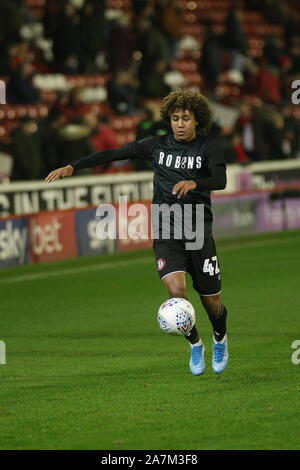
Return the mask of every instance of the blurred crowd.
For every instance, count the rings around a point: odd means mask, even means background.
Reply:
[[[58,93],[55,101],[51,104],[48,116],[40,121],[25,115],[12,132],[10,143],[1,144],[0,148],[12,154],[14,161],[12,179],[37,179],[44,176],[53,168],[75,160],[94,151],[118,147],[118,139],[109,121],[109,115],[140,116],[135,138],[167,132],[166,126],[158,120],[158,116],[147,104],[147,100],[159,100],[173,89],[186,86],[184,79],[173,82],[168,79],[180,54],[181,43],[185,38],[182,4],[176,0],[132,0],[130,9],[122,10],[110,9],[106,0],[46,0],[42,18],[42,35],[33,33],[36,19],[24,0],[1,0],[0,5],[0,76],[7,77],[7,102],[12,105],[38,104],[43,98],[33,82],[34,74],[103,74],[107,76],[106,86],[107,100],[111,115],[94,113],[92,106],[82,99],[82,89],[76,87]],[[214,102],[219,100],[218,87],[226,80],[241,89],[240,99],[232,99],[228,104],[236,110],[236,121],[229,127],[214,123],[211,132],[222,140],[226,162],[246,164],[255,161],[274,159],[296,158],[300,156],[300,124],[299,109],[291,103],[291,82],[300,78],[300,37],[299,18],[284,0],[248,0],[231,2],[221,35],[213,19],[198,18],[204,32],[198,62],[198,71],[202,79],[201,91]],[[244,10],[262,12],[266,21],[282,27],[283,34],[264,37],[262,53],[254,58],[249,52],[249,45],[243,19]],[[149,169],[142,164],[133,167],[128,161],[105,168],[96,168],[95,172],[138,170]],[[244,96],[254,98],[248,101]]]

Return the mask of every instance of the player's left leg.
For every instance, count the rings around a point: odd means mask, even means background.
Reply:
[[[214,337],[216,341],[222,341],[222,340],[226,334],[227,327],[226,322],[227,314],[227,310],[225,306],[221,302],[221,294],[211,295],[201,295],[200,293],[200,297],[203,307],[204,307],[212,326],[213,330]]]
[[[213,370],[218,373],[222,372],[226,367],[228,359],[228,352],[226,331],[227,327],[226,323],[227,313],[226,307],[221,302],[221,280],[220,269],[214,241],[212,237],[205,238],[204,244],[201,250],[191,251],[188,267],[188,272],[192,275],[194,289],[199,293],[201,301],[207,313],[213,329],[213,357],[212,364]]]
[[[227,310],[225,306],[221,303],[221,297],[219,293],[215,295],[200,295],[201,301],[207,313],[213,329],[213,347],[212,368],[216,373],[220,373],[224,370],[227,365],[229,355],[228,353],[227,334],[226,336],[227,326],[226,322],[227,314]]]

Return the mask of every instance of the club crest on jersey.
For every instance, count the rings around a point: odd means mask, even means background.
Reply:
[[[166,155],[164,152],[160,151],[159,156],[158,163],[167,167],[171,167],[177,169],[192,169],[197,168],[195,169],[200,169],[202,165],[202,157],[200,156],[186,156],[188,157],[178,155],[174,156],[171,154]]]
[[[166,263],[167,262],[163,259],[161,258],[157,260],[157,270],[160,271],[165,267]]]

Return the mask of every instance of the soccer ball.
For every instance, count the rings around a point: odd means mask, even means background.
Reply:
[[[193,306],[190,302],[185,299],[181,298],[170,298],[163,303],[158,310],[157,319],[160,328],[164,331],[170,334],[175,335],[188,335],[191,330],[195,324],[196,320],[196,315]]]

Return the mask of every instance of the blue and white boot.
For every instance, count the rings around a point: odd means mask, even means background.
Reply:
[[[216,341],[214,337],[213,338],[213,346],[212,367],[214,371],[214,372],[218,374],[223,372],[227,365],[229,355],[228,352],[227,335],[225,335],[223,339],[219,342]]]
[[[191,373],[194,375],[201,375],[204,373],[205,367],[205,360],[204,358],[205,348],[203,344],[199,345],[191,345],[191,353],[189,365]]]

